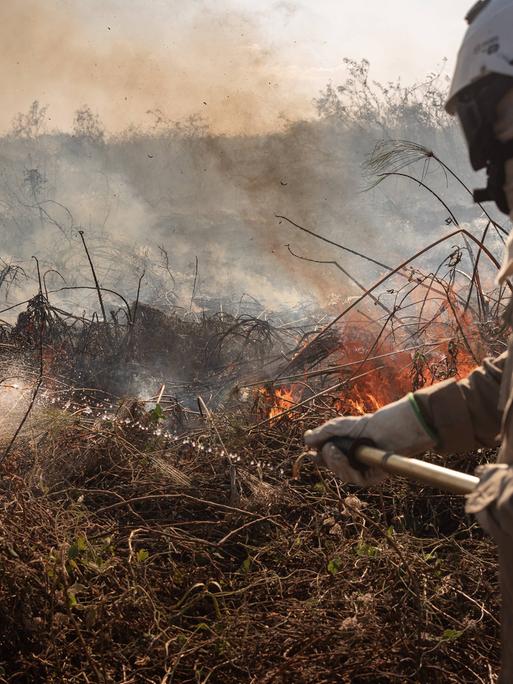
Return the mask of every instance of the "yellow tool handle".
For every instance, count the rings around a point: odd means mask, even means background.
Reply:
[[[349,439],[337,437],[330,440],[333,444],[351,458],[364,465],[371,466],[377,466],[389,473],[403,476],[409,479],[449,492],[462,495],[469,494],[474,490],[479,482],[478,477],[447,468],[414,458],[409,458],[392,453],[370,446],[353,442]]]

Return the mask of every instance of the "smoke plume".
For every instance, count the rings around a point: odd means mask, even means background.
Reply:
[[[48,126],[70,130],[74,109],[85,102],[95,108],[110,131],[120,131],[131,125],[149,123],[148,111],[157,111],[171,120],[179,120],[192,115],[201,115],[214,132],[235,133],[257,132],[277,127],[285,118],[297,119],[312,109],[310,103],[283,85],[279,51],[265,41],[254,20],[244,13],[225,9],[221,2],[217,11],[200,2],[185,3],[174,0],[174,21],[163,26],[149,25],[144,33],[146,19],[159,12],[158,4],[139,6],[139,14],[121,24],[115,13],[106,14],[102,4],[93,0],[85,4],[69,0],[49,3],[44,0],[18,0],[14,3],[0,3],[0,56],[3,66],[0,80],[3,96],[0,130],[8,128],[13,112],[26,109],[34,99],[50,104]],[[168,2],[166,17],[171,15]]]

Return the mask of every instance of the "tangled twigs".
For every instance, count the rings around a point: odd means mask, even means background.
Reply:
[[[237,470],[235,465],[232,461],[216,424],[213,416],[202,397],[198,395],[197,399],[198,405],[201,415],[205,418],[215,434],[223,450],[227,460],[230,477],[230,503],[234,505],[238,502],[239,497],[237,483]]]
[[[290,407],[248,428],[250,433],[272,422],[277,421],[283,417],[303,407],[321,397],[338,392],[343,388],[356,381],[382,368],[382,365],[380,367],[370,370],[337,383],[323,390],[322,390],[302,401],[297,403],[293,403]]]
[[[107,321],[107,317],[102,295],[101,289],[96,273],[93,262],[88,249],[84,236],[84,230],[79,230],[78,232],[80,236],[85,251],[88,259],[96,289],[98,295],[98,299],[102,314],[104,323],[108,322]]]
[[[335,326],[340,321],[345,317],[368,297],[372,293],[385,283],[394,274],[399,274],[411,263],[437,246],[458,235],[464,235],[470,240],[479,246],[482,251],[492,263],[498,271],[500,268],[500,264],[487,247],[477,238],[465,229],[460,228],[431,243],[408,258],[391,271],[384,276],[380,278],[359,297],[353,301],[339,314],[320,330],[304,349],[299,353],[306,356],[309,345],[315,344],[319,340]],[[281,374],[285,374],[291,364],[288,364],[283,370]],[[508,283],[509,290],[513,292],[513,285]],[[295,362],[299,360],[296,357]]]
[[[216,415],[217,434],[209,427],[194,436],[171,441],[123,421],[111,426],[73,419],[37,445],[14,446],[0,473],[3,496],[0,511],[0,611],[0,668],[6,682],[50,681],[55,671],[66,682],[163,681],[192,682],[208,678],[228,684],[293,681],[302,684],[314,682],[439,681],[441,662],[448,684],[486,681],[498,661],[495,566],[493,546],[462,520],[461,502],[428,490],[410,489],[399,481],[388,481],[382,492],[348,489],[306,462],[296,480],[291,479],[291,465],[299,450],[304,423],[282,421],[247,437],[222,415]],[[230,480],[224,449],[237,456],[240,494],[238,506],[230,505]],[[20,456],[29,448],[33,464],[28,470]]]

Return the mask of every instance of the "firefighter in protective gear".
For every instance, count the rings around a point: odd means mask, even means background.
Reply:
[[[370,440],[378,447],[412,456],[433,447],[443,454],[468,451],[481,447],[499,446],[497,464],[482,467],[479,471],[480,482],[475,492],[467,497],[466,511],[475,515],[483,528],[493,536],[498,545],[502,604],[502,659],[501,684],[513,684],[513,335],[507,352],[495,359],[488,359],[461,381],[448,380],[420,390],[367,416],[336,418],[304,434],[307,445],[318,449],[322,460],[337,475],[345,481],[363,486],[376,483],[386,476],[378,467],[364,473],[352,467],[348,458],[329,442],[330,437],[339,436]],[[499,208],[513,220],[513,0],[479,0],[466,16],[469,26],[460,50],[447,104],[447,111],[458,116],[469,148],[470,160],[474,169],[487,168],[488,188],[475,194],[478,201],[494,200]],[[502,284],[513,275],[513,232],[508,239],[498,281]],[[507,307],[506,322],[513,328],[513,304]]]

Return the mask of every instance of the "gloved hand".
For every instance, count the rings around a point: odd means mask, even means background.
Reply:
[[[321,459],[338,477],[347,482],[361,486],[368,486],[379,483],[386,477],[385,471],[378,467],[367,467],[363,472],[352,467],[347,457],[333,445],[325,443],[332,437],[337,436],[347,437],[354,440],[364,438],[373,442],[379,448],[406,456],[412,456],[434,447],[436,443],[436,437],[425,423],[412,393],[382,408],[373,414],[366,414],[360,417],[341,417],[330,420],[314,430],[309,430],[304,434],[305,443],[310,447],[319,449]]]

